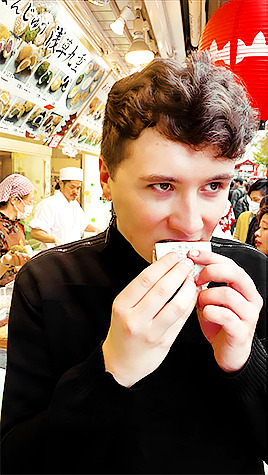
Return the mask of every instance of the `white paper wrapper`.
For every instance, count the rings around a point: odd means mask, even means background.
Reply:
[[[159,259],[169,252],[177,252],[181,258],[186,258],[188,251],[194,249],[207,251],[211,252],[211,242],[205,241],[189,242],[185,242],[170,241],[166,242],[160,242],[155,244],[155,259],[157,260]],[[193,271],[189,274],[195,277],[201,271],[204,266],[195,264]]]

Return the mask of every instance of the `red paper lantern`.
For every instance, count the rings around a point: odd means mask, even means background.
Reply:
[[[253,105],[259,109],[261,114],[261,119],[265,121],[268,119],[268,0],[231,0],[219,8],[210,18],[204,30],[199,43],[199,51],[206,49],[210,50],[215,60],[225,63],[229,67],[239,76],[241,77],[247,89],[253,100]]]

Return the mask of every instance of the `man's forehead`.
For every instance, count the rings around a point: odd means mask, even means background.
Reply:
[[[135,176],[139,175],[141,179],[149,180],[153,177],[168,178],[173,181],[177,181],[190,173],[197,175],[201,178],[204,177],[217,179],[218,174],[220,179],[231,181],[234,177],[235,165],[235,161],[228,157],[218,156],[218,150],[214,147],[210,145],[204,146],[198,149],[178,141],[173,141],[162,135],[154,127],[143,131],[138,138],[131,141],[127,141],[124,151],[124,159],[118,164],[117,171],[130,172]]]
[[[70,184],[68,185],[75,186],[81,186],[82,182],[78,180],[71,180],[67,182]]]

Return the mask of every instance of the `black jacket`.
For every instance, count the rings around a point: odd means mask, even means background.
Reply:
[[[237,220],[240,215],[241,213],[249,210],[249,203],[247,198],[247,194],[244,194],[242,197],[237,200],[235,207],[235,216]]]
[[[237,220],[241,211],[240,212],[241,207],[239,201],[240,201],[242,197],[246,197],[246,190],[242,187],[235,187],[231,189],[229,193],[229,199],[232,205],[234,212],[236,220]]]
[[[2,413],[2,473],[105,474],[133,473],[138,474],[258,474],[263,473],[262,460],[265,456],[265,357],[265,306],[262,310],[250,357],[244,368],[234,375],[228,375],[219,368],[214,358],[212,348],[201,332],[195,310],[191,315],[159,368],[130,389],[122,387],[105,371],[101,347],[109,327],[112,302],[117,294],[148,265],[113,226],[107,233],[41,253],[23,267],[16,280],[10,317],[7,374]],[[241,243],[213,238],[212,243],[213,251],[231,257],[250,274],[260,292],[264,297],[266,257],[256,249]]]

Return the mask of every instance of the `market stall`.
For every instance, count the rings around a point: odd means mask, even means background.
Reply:
[[[53,184],[59,173],[59,168],[55,149],[62,151],[61,156],[70,161],[69,166],[73,166],[72,160],[77,160],[76,166],[84,166],[84,183],[81,203],[86,206],[89,217],[93,222],[98,221],[101,227],[106,227],[110,212],[101,200],[101,193],[95,171],[98,165],[103,114],[107,95],[115,79],[110,68],[96,52],[70,15],[59,2],[50,1],[12,0],[1,2],[0,39],[0,146],[1,162],[8,162],[3,154],[9,149],[11,161],[6,170],[2,170],[1,180],[9,173],[19,172],[28,176],[36,186],[36,202],[48,196],[53,190]]]

